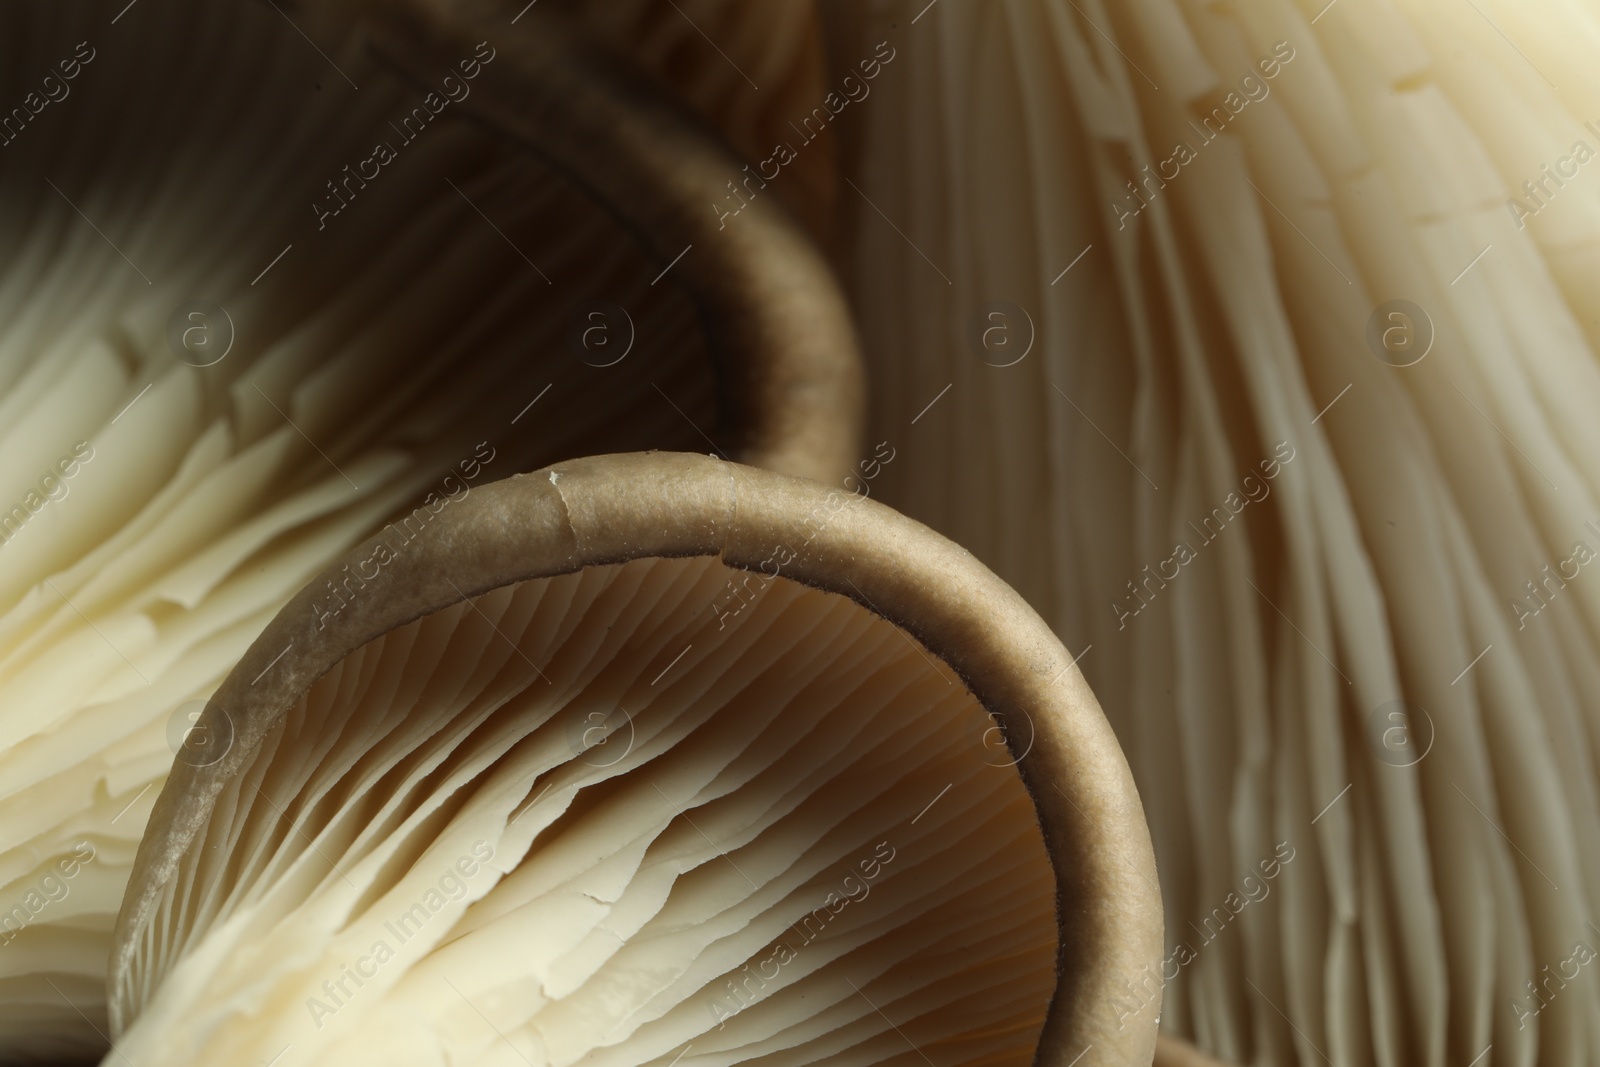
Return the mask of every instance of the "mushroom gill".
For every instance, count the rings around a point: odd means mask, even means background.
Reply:
[[[738,1061],[777,1053],[788,1062],[873,1063],[912,1053],[893,1027],[936,1060],[1025,1063],[1043,1020],[1054,955],[1050,873],[1021,783],[971,759],[979,707],[886,624],[845,599],[779,580],[736,626],[720,630],[706,606],[741,575],[709,558],[633,561],[505,587],[393,630],[346,657],[289,710],[223,791],[181,879],[193,887],[166,903],[138,977],[161,992],[119,1048],[135,1062],[244,1063],[296,1046],[281,1063],[485,1062],[503,1039],[532,1063],[629,1063]],[[910,823],[948,785],[947,801]]]
[[[354,37],[313,45],[271,4],[216,5],[181,0],[111,12],[74,6],[8,6],[0,15],[5,83],[20,100],[43,68],[64,91],[24,124],[4,127],[0,236],[9,252],[0,275],[0,454],[0,860],[0,1059],[28,1063],[103,1051],[104,968],[113,920],[155,790],[204,700],[290,595],[331,560],[380,527],[420,536],[485,482],[565,456],[619,448],[740,448],[724,429],[753,419],[666,262],[562,176],[458,116],[460,109],[396,81]],[[494,68],[493,48],[452,57],[451,91],[462,95]],[[851,436],[850,404],[812,409]],[[778,343],[742,356],[750,363],[783,356]],[[396,157],[363,171],[381,141]],[[854,343],[833,352],[849,364]]]
[[[851,274],[874,377],[873,433],[904,433],[923,459],[886,472],[881,497],[960,541],[1026,595],[1075,651],[1126,748],[1149,813],[1167,910],[1164,1027],[1235,1063],[1581,1066],[1600,1061],[1600,981],[1582,975],[1600,936],[1600,582],[1590,576],[1600,505],[1600,321],[1593,315],[1600,188],[1577,168],[1595,154],[1599,25],[1592,5],[1301,2],[943,3],[827,4],[844,65],[890,35],[904,57],[855,114],[845,166],[861,189]],[[1298,857],[1269,885],[1255,873],[1281,843]]]
[[[1118,979],[1154,958],[1159,910],[1136,796],[1110,732],[1067,654],[1019,599],[959,549],[869,500],[709,458],[657,455],[594,457],[492,485],[462,504],[434,548],[405,559],[324,628],[317,582],[286,606],[211,700],[201,720],[209,754],[176,767],[157,804],[120,919],[111,970],[115,1052],[136,1062],[663,1064],[1136,1062],[1154,1047],[1154,1010],[1132,1024],[1105,1010]]]

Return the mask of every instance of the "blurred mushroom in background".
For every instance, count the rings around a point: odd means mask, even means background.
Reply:
[[[825,4],[836,73],[890,39],[900,58],[841,127],[852,282],[874,383],[869,434],[904,441],[879,495],[972,549],[1048,617],[1089,678],[1130,757],[1155,837],[1169,941],[1161,974],[1129,976],[1128,1003],[1167,984],[1162,1026],[1233,1062],[1263,1064],[1590,1064],[1600,1057],[1600,984],[1585,963],[1600,945],[1598,581],[1587,572],[1600,547],[1600,375],[1596,375],[1595,259],[1600,190],[1581,169],[1600,146],[1594,7],[1254,0],[1235,4],[977,3]]]

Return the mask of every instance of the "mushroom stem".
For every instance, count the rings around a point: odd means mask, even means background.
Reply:
[[[490,127],[539,153],[581,185],[631,229],[667,277],[685,286],[701,309],[709,344],[723,381],[721,443],[732,458],[787,474],[833,481],[857,461],[865,390],[857,334],[829,263],[757,170],[744,163],[694,115],[621,58],[610,53],[555,12],[530,7],[514,29],[503,20],[504,9],[479,2],[446,4],[435,0],[406,0],[368,10],[365,27],[373,53],[404,76],[430,88],[484,42],[496,51],[460,107]]]

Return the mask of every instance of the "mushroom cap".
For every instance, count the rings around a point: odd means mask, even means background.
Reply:
[[[440,515],[426,534],[392,562],[378,595],[358,596],[330,620],[314,610],[322,588],[348,564],[371,557],[380,539],[370,539],[295,597],[262,633],[207,706],[200,728],[230,722],[231,745],[214,760],[176,763],[153,812],[118,922],[109,971],[114,1031],[129,1029],[152,977],[143,953],[184,873],[223,792],[295,702],[343,658],[375,638],[474,596],[517,583],[637,560],[715,557],[728,567],[758,572],[779,558],[783,578],[844,596],[911,635],[958,676],[983,707],[1006,723],[1017,770],[1031,797],[1055,878],[1058,934],[1055,989],[1040,1037],[1038,1063],[1147,1064],[1153,1055],[1160,995],[1130,1004],[1130,990],[1158,971],[1163,936],[1152,852],[1137,792],[1116,740],[1070,655],[1025,602],[963,549],[880,504],[810,482],[696,455],[654,453],[590,457],[484,486]]]

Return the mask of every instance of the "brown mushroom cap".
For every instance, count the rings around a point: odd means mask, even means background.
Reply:
[[[963,681],[983,707],[1007,723],[1018,770],[1036,810],[1056,881],[1058,934],[1055,989],[1040,1038],[1037,1063],[1146,1064],[1153,1054],[1159,999],[1129,1006],[1129,987],[1157,967],[1162,948],[1160,910],[1149,838],[1129,771],[1109,727],[1068,653],[1023,600],[963,550],[884,506],[803,481],[694,455],[650,454],[593,457],[485,486],[438,517],[437,524],[389,565],[378,595],[359,596],[320,630],[314,604],[345,563],[370,558],[380,538],[367,542],[292,600],[258,639],[207,707],[200,728],[231,722],[232,745],[205,767],[178,762],[155,807],[118,923],[110,970],[113,1027],[119,1033],[131,1027],[160,967],[173,965],[166,949],[150,952],[176,893],[189,892],[196,849],[221,795],[293,705],[344,657],[381,635],[477,595],[518,583],[638,560],[708,557],[749,572],[779,565],[782,578],[849,598],[914,637]]]

